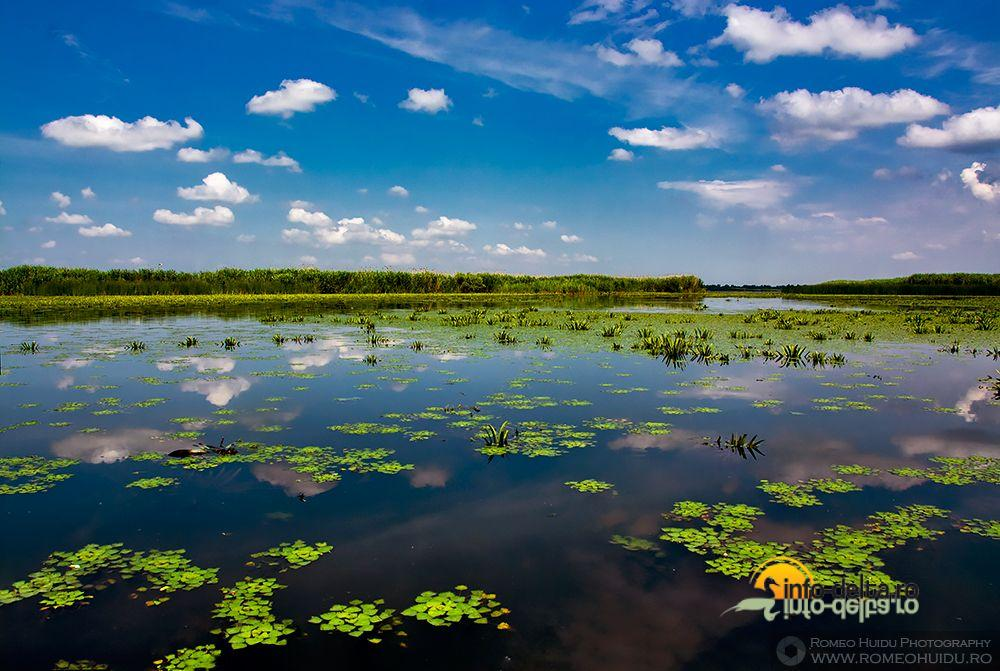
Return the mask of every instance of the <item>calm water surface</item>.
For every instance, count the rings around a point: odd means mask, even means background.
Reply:
[[[758,361],[674,369],[640,353],[450,342],[437,348],[433,332],[383,330],[391,345],[379,348],[376,367],[361,360],[371,351],[358,327],[343,323],[262,325],[257,318],[180,317],[1,326],[3,354],[0,426],[37,419],[38,424],[0,433],[0,456],[37,454],[77,459],[73,477],[44,493],[0,497],[0,584],[5,586],[37,569],[50,552],[115,541],[137,550],[183,548],[198,566],[220,567],[220,584],[175,594],[165,605],[147,609],[128,581],[112,585],[83,607],[42,613],[36,598],[0,608],[0,669],[51,669],[58,659],[95,659],[118,669],[150,669],[151,661],[179,647],[214,643],[223,649],[219,669],[428,668],[485,669],[647,669],[772,668],[774,640],[787,633],[994,632],[998,613],[997,541],[959,532],[940,519],[941,538],[885,552],[886,573],[921,586],[919,614],[875,619],[862,626],[824,620],[764,623],[759,613],[720,613],[753,593],[746,581],[705,573],[704,558],[659,540],[661,554],[627,551],[609,541],[615,533],[657,540],[664,514],[678,500],[745,502],[766,511],[756,527],[764,539],[792,542],[833,524],[860,525],[870,513],[913,503],[935,504],[962,518],[996,519],[1000,511],[993,484],[952,487],[887,474],[864,479],[862,492],[821,496],[824,505],[800,510],[772,503],[756,486],[761,479],[791,481],[832,475],[831,464],[928,467],[929,456],[1000,455],[1000,412],[976,382],[996,366],[982,357],[954,357],[923,346],[880,343],[838,369],[785,368]],[[494,592],[509,610],[510,631],[470,623],[442,629],[408,621],[406,648],[323,632],[306,620],[334,603],[381,598],[402,610],[423,590],[444,590],[460,583]],[[334,551],[306,568],[281,574],[274,610],[297,629],[285,647],[258,646],[235,652],[211,632],[219,588],[252,573],[244,564],[251,553],[294,539],[333,543]],[[192,445],[192,438],[169,437],[174,431],[202,431],[204,439],[395,450],[393,458],[414,467],[397,474],[346,474],[337,482],[318,483],[282,464],[230,464],[198,472],[126,457]],[[561,456],[488,458],[477,452],[476,430],[421,418],[405,424],[408,433],[350,434],[327,427],[356,422],[399,423],[383,414],[421,412],[429,406],[476,407],[499,423],[537,420],[584,429],[594,417],[671,423],[669,434],[596,429],[592,446],[566,450]],[[765,455],[754,461],[703,445],[703,438],[733,433],[763,436]],[[587,477],[614,483],[614,491],[588,496],[562,484]],[[159,491],[124,487],[128,481],[158,475],[177,477],[180,484]],[[275,332],[315,334],[312,343],[274,345],[269,337]],[[528,396],[520,409],[489,402],[497,392]],[[20,356],[11,345],[36,340],[41,353]],[[874,410],[819,410],[852,401],[868,403]],[[175,344],[186,335],[198,336],[201,346],[184,350]],[[228,335],[243,343],[231,352],[214,344]],[[147,350],[134,355],[123,348],[131,340],[144,340]],[[68,413],[53,410],[68,401],[87,404]],[[152,397],[167,400],[153,407],[131,406]],[[423,353],[405,347],[414,338],[426,342]],[[419,430],[436,432],[427,440],[409,439]]]

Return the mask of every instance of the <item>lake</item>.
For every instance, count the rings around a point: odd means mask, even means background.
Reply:
[[[418,668],[505,669],[648,669],[777,668],[774,644],[785,636],[995,635],[1000,583],[995,575],[1000,464],[1000,406],[987,376],[997,376],[996,332],[975,321],[982,307],[958,302],[919,310],[833,310],[821,302],[780,304],[712,298],[707,310],[650,299],[441,301],[401,299],[316,306],[276,305],[117,317],[91,311],[47,313],[45,319],[10,318],[1,324],[3,353],[0,393],[0,505],[5,552],[0,555],[0,669],[151,668],[197,669],[195,650],[219,669]],[[758,561],[778,554],[798,557],[827,578],[867,571],[883,582],[919,585],[919,612],[873,617],[863,624],[831,615],[766,622],[759,612],[722,612],[757,593],[747,577]],[[685,355],[664,360],[643,330],[655,335],[684,331]],[[782,346],[796,343],[825,359],[782,355]],[[487,426],[510,433],[490,446]],[[756,436],[759,452],[739,453]],[[208,443],[205,454],[182,453]]]

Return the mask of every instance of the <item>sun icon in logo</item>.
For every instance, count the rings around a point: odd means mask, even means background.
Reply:
[[[805,586],[812,584],[814,580],[812,574],[806,566],[796,559],[779,555],[759,565],[751,576],[751,583],[754,588],[767,592],[776,599],[784,599],[787,594],[796,598],[806,598]],[[803,586],[795,589],[791,586]]]

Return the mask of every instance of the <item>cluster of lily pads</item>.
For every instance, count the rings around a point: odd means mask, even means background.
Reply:
[[[972,455],[965,457],[931,457],[930,461],[942,465],[929,468],[900,467],[888,469],[888,473],[901,477],[926,479],[937,484],[959,486],[981,483],[1000,484],[1000,458],[977,455]],[[813,491],[829,494],[860,491],[861,487],[857,483],[839,478],[815,478],[794,483],[777,481],[761,480],[758,488],[771,496],[771,501],[794,507],[818,506],[823,504]],[[874,476],[882,473],[880,469],[858,464],[835,465],[830,468],[843,476]]]
[[[170,594],[179,591],[188,591],[217,581],[217,569],[196,567],[184,554],[184,550],[153,550],[137,552],[118,544],[89,544],[75,551],[54,551],[43,563],[39,570],[30,574],[26,579],[14,582],[9,588],[0,590],[0,606],[39,596],[43,609],[56,609],[85,604],[94,597],[92,593],[118,580],[127,580],[141,574],[146,580],[146,584],[139,586],[135,592],[154,592],[153,596],[145,602],[149,606],[157,606],[168,600]]]
[[[655,421],[635,421],[625,418],[595,417],[584,422],[585,426],[595,430],[612,431],[624,431],[630,434],[661,435],[669,434],[673,425],[667,422]]]
[[[767,480],[761,480],[758,488],[771,496],[772,501],[792,507],[818,506],[822,504],[819,498],[814,495],[814,491],[825,493],[843,493],[862,490],[859,486],[852,482],[839,478],[815,478],[795,483],[775,482]]]
[[[286,645],[287,636],[295,631],[291,619],[277,619],[272,610],[272,597],[276,591],[285,588],[273,578],[257,577],[240,580],[232,586],[222,588],[223,598],[213,612],[213,617],[227,621],[227,626],[212,632],[223,634],[233,650],[259,644],[272,645]]]
[[[958,525],[959,531],[997,540],[1000,540],[1000,520],[986,520],[976,518],[976,519],[962,519]]]
[[[178,484],[178,479],[170,477],[149,477],[136,480],[126,485],[128,488],[151,489],[160,489]]]
[[[600,493],[611,489],[615,486],[611,483],[592,479],[584,479],[586,480],[564,482],[563,484],[582,493]]]
[[[242,441],[234,444],[234,453],[210,452],[193,456],[175,458],[156,452],[141,453],[132,457],[134,461],[156,461],[162,465],[200,471],[235,463],[285,463],[293,470],[308,476],[317,482],[339,480],[343,472],[393,474],[413,469],[413,464],[405,464],[390,458],[396,451],[384,448],[337,449],[329,447],[315,446],[298,447],[289,445],[267,445],[260,443]]]
[[[504,444],[485,444],[476,451],[489,457],[516,455],[531,457],[555,457],[563,454],[569,449],[594,446],[595,432],[582,430],[570,424],[552,423],[536,420],[518,422],[511,437]]]
[[[336,631],[354,637],[368,636],[369,641],[373,643],[380,643],[383,635],[391,631],[402,622],[400,618],[395,617],[396,609],[383,608],[384,599],[378,599],[369,603],[354,599],[347,604],[334,604],[325,612],[310,618],[309,622],[320,625],[321,631]],[[378,628],[378,634],[367,636]]]
[[[118,544],[105,545],[92,544],[71,552],[54,552],[43,564],[40,570],[0,592],[0,606],[39,596],[44,609],[57,609],[86,603],[94,592],[116,581],[142,574],[148,582],[136,590],[154,592],[156,596],[146,601],[147,606],[160,605],[172,592],[191,589],[218,582],[216,569],[202,569],[192,564],[181,550],[135,552]],[[401,617],[411,617],[435,626],[447,627],[466,620],[480,625],[497,620],[497,628],[503,630],[511,627],[499,619],[511,612],[499,602],[494,594],[460,585],[449,591],[420,593],[404,611],[384,607],[382,598],[369,603],[358,600],[331,606],[327,611],[308,619],[322,630],[366,638],[374,644],[402,623]],[[222,635],[233,650],[256,645],[285,645],[295,629],[292,620],[279,618],[273,611],[273,596],[285,586],[272,577],[246,577],[222,589],[222,598],[213,609],[212,616],[225,623],[210,633]],[[331,551],[332,546],[324,542],[311,544],[296,539],[250,556],[281,572],[307,566]],[[157,671],[199,671],[213,669],[221,650],[213,643],[175,650],[152,662]],[[106,665],[88,660],[62,661],[55,667],[66,671],[107,669]],[[405,632],[399,630],[396,636],[405,637]]]
[[[741,503],[719,503],[711,505],[695,501],[679,501],[663,517],[671,523],[661,530],[660,540],[683,545],[688,551],[706,557],[706,571],[736,578],[747,578],[759,564],[773,557],[786,556],[798,559],[810,568],[818,584],[854,583],[862,573],[869,584],[896,585],[896,580],[881,570],[885,565],[880,553],[915,541],[931,541],[945,532],[926,526],[930,520],[948,518],[948,511],[934,506],[917,504],[898,507],[893,511],[873,513],[861,527],[838,525],[820,530],[811,539],[787,543],[764,541],[752,537],[757,519],[765,513],[759,508]],[[905,477],[917,477],[948,485],[965,485],[977,482],[1000,484],[1000,459],[975,455],[961,458],[932,457],[941,467],[928,469],[888,469],[893,473]],[[861,489],[854,483],[840,479],[813,479],[796,483],[761,481],[759,488],[771,495],[773,501],[795,507],[819,505],[820,501],[811,492],[836,493]],[[960,519],[954,525],[962,532],[1000,540],[1000,520]],[[628,550],[661,553],[658,546],[647,539],[616,535],[611,541]],[[832,466],[839,475],[874,476],[880,470],[858,464]]]
[[[182,648],[166,655],[161,659],[154,660],[155,671],[209,671],[215,667],[217,657],[222,653],[214,644],[207,644],[188,648]]]
[[[995,458],[977,455],[973,455],[966,457],[933,457],[929,460],[941,466],[922,469],[905,467],[888,469],[891,474],[904,477],[927,479],[938,484],[951,485],[966,485],[978,482],[993,484],[1000,484],[1000,458]]]
[[[88,659],[82,659],[78,660],[58,660],[53,667],[54,671],[109,671],[109,666],[108,664]]]
[[[279,567],[281,572],[291,569],[301,568],[312,563],[331,551],[333,546],[324,542],[319,542],[313,545],[308,544],[301,540],[297,540],[293,542],[284,542],[275,547],[250,555],[255,559],[263,559],[268,566]]]
[[[898,507],[895,511],[874,513],[862,527],[839,525],[821,530],[812,539],[790,543],[760,541],[749,537],[762,510],[749,505],[720,503],[712,506],[699,502],[683,501],[676,504],[671,512],[663,516],[674,524],[662,528],[662,540],[682,545],[692,552],[706,556],[706,571],[740,579],[750,576],[756,567],[767,559],[779,556],[797,558],[809,567],[817,584],[834,585],[843,580],[850,584],[857,582],[861,573],[870,584],[896,585],[896,581],[880,569],[885,565],[879,553],[915,540],[933,540],[944,532],[928,528],[925,523],[934,518],[947,518],[947,511],[933,506],[917,505]],[[685,526],[693,521],[701,526]]]
[[[0,458],[0,495],[29,494],[47,491],[60,482],[72,477],[71,473],[58,472],[77,464],[77,461],[70,459],[53,459],[32,455],[31,456],[9,457]]]
[[[497,619],[511,612],[496,599],[496,595],[477,589],[470,589],[464,585],[458,585],[453,590],[440,592],[426,591],[417,596],[411,606],[402,611],[402,615],[415,618],[435,626],[447,627],[466,620],[479,624],[487,624],[490,618]],[[496,626],[501,630],[510,628],[506,623],[501,622]]]

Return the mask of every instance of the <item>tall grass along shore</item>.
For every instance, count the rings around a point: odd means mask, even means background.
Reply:
[[[165,270],[140,269],[132,270],[101,270],[36,266],[19,266],[0,270],[0,295],[49,296],[152,295],[271,294],[432,294],[440,293],[469,294],[495,293],[518,294],[647,293],[695,293],[703,291],[702,281],[694,275],[670,275],[655,277],[619,277],[603,275],[536,276],[489,273],[447,273],[380,270],[339,271],[310,269],[241,269],[233,268],[193,273]]]

